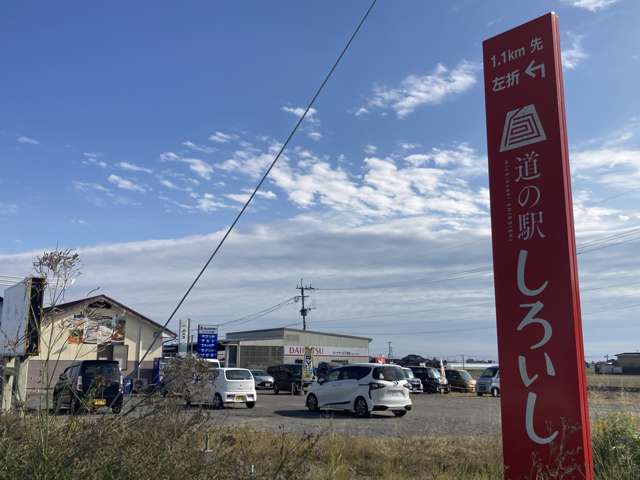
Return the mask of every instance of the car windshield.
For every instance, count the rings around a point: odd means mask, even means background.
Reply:
[[[415,377],[412,371],[413,370],[407,369],[403,369],[404,374],[406,379],[414,379]]]
[[[251,380],[252,378],[251,372],[249,370],[241,369],[230,369],[225,371],[225,376],[227,380]]]
[[[267,375],[265,371],[261,370],[251,370],[251,372],[253,375],[254,376],[265,376]]]
[[[373,371],[373,378],[377,380],[396,381],[404,380],[405,376],[401,368],[396,366],[384,366],[380,367],[375,367]]]
[[[461,377],[465,380],[471,380],[472,378],[470,374],[465,370],[460,370],[459,373]]]
[[[91,379],[98,377],[102,377],[106,380],[116,382],[120,380],[120,371],[117,363],[89,363],[84,365],[82,372],[82,376]]]
[[[498,367],[488,367],[490,368],[485,369],[482,374],[481,377],[486,377],[491,378],[495,377],[498,371]]]
[[[430,368],[429,370],[428,368],[428,374],[429,378],[434,378],[438,379],[441,378],[441,375],[439,371],[434,368]]]

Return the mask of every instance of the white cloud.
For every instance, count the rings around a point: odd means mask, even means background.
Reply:
[[[26,136],[18,136],[16,140],[18,143],[25,144],[39,145],[41,143],[37,140]]]
[[[170,189],[174,189],[176,190],[181,188],[169,180],[165,179],[161,180],[160,179],[160,184]]]
[[[171,152],[165,152],[160,155],[161,161],[174,161],[184,163],[188,165],[191,171],[192,171],[205,180],[210,180],[214,171],[212,166],[203,160],[194,158],[186,158]]]
[[[364,152],[367,154],[375,154],[377,150],[377,148],[376,146],[371,144],[367,144],[364,148]]]
[[[108,188],[96,183],[88,182],[77,181],[73,181],[72,184],[76,190],[84,192],[95,191],[107,194],[112,191]]]
[[[120,162],[116,165],[120,168],[124,170],[138,172],[142,172],[152,174],[153,170],[143,167],[127,162]]]
[[[238,135],[225,133],[218,131],[215,132],[209,136],[209,140],[214,142],[217,143],[229,143],[229,142],[238,138]]]
[[[583,50],[582,43],[583,36],[570,33],[569,31],[567,35],[571,41],[570,47],[562,50],[562,64],[564,68],[569,70],[577,68],[581,63],[590,56]]]
[[[243,190],[244,193],[234,194],[224,194],[225,197],[236,202],[244,204],[250,197],[252,190]],[[267,199],[276,199],[277,195],[271,191],[263,191],[261,190],[256,193],[256,197],[259,197]]]
[[[212,153],[216,151],[216,149],[208,146],[200,145],[190,141],[184,141],[186,142],[182,142],[182,145],[192,150],[201,152],[206,153]]]
[[[301,130],[305,131],[307,137],[314,141],[318,141],[324,137],[320,130],[320,121],[317,117],[317,111],[315,108],[311,107],[307,113],[304,121],[302,125]],[[282,110],[295,116],[301,118],[305,112],[305,108],[299,107],[282,106]]]
[[[221,209],[225,208],[229,208],[229,206],[223,203],[218,201],[214,195],[209,193],[205,193],[205,194],[198,198],[197,199],[195,208],[205,213],[209,213]]]
[[[476,75],[480,65],[463,60],[458,66],[451,70],[439,63],[431,74],[423,75],[410,75],[403,80],[398,87],[390,87],[383,85],[374,86],[373,91],[365,106],[369,109],[374,108],[385,110],[392,109],[399,118],[404,118],[421,106],[438,104],[450,97],[465,92],[474,86],[476,82]]]
[[[141,193],[145,193],[147,190],[133,181],[116,175],[112,174],[108,177],[108,181],[113,184],[117,187],[124,190],[132,191]]]
[[[108,167],[108,163],[100,159],[102,157],[102,153],[98,152],[85,152],[82,154],[85,160],[82,160],[82,164],[92,166],[90,165],[94,165],[99,167],[104,168]]]
[[[0,202],[0,216],[7,215],[11,215],[16,214],[18,210],[18,206],[14,203],[10,203]]]
[[[305,111],[305,108],[299,107],[295,107],[283,106],[282,109],[284,111],[292,114],[298,117],[298,118],[302,117]],[[307,113],[306,118],[307,119],[308,119],[314,116],[317,112],[316,108],[311,107]]]
[[[367,108],[363,107],[360,107],[355,111],[354,115],[357,117],[364,115],[369,113],[369,110]]]
[[[620,0],[564,0],[564,3],[570,4],[575,7],[585,9],[593,12],[607,8],[614,4]]]

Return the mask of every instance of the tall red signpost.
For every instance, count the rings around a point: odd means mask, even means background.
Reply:
[[[593,475],[574,230],[559,37],[558,17],[551,13],[484,41],[483,48],[494,272],[501,385],[501,405],[505,478],[514,480],[537,478],[536,474],[557,473],[556,478],[592,479]]]

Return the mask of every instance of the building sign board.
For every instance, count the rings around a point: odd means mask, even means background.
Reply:
[[[217,354],[218,326],[203,325],[199,325],[198,328],[197,347],[197,351],[200,358],[209,359],[217,359]]]
[[[284,346],[284,356],[298,356],[303,357],[305,354],[305,348],[311,349],[313,357],[359,357],[363,356],[368,357],[368,348],[352,347],[338,347],[316,346],[304,347],[306,346]]]
[[[501,406],[505,475],[509,479],[534,478],[535,473],[561,458],[568,473],[564,478],[593,479],[575,243],[559,39],[558,17],[551,13],[484,41],[483,48],[494,274],[501,388]]]

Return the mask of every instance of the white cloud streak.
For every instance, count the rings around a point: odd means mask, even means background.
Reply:
[[[383,85],[375,85],[365,107],[361,107],[368,111],[372,109],[393,110],[399,118],[404,118],[419,108],[426,105],[436,105],[451,97],[465,92],[472,88],[477,82],[476,75],[479,69],[479,65],[468,61],[462,61],[458,66],[451,70],[439,63],[432,73],[424,75],[413,74],[406,77],[398,87],[390,87]],[[356,116],[365,113],[358,109]]]
[[[148,168],[142,167],[132,163],[126,162],[120,162],[116,165],[120,168],[124,170],[138,172],[142,172],[150,174],[154,173],[153,172],[153,170]]]
[[[564,4],[565,3],[569,4],[575,7],[585,9],[594,12],[605,9],[617,3],[620,0],[564,0]]]
[[[108,177],[108,181],[116,186],[117,188],[134,192],[145,193],[147,190],[138,184],[133,181],[119,176],[114,174],[112,174]]]
[[[570,70],[577,68],[581,63],[590,56],[584,51],[582,44],[583,36],[574,34],[569,31],[567,35],[571,42],[570,47],[562,50],[562,64],[565,69]]]
[[[41,143],[37,140],[26,136],[20,136],[16,138],[16,142],[23,144],[39,145]]]

